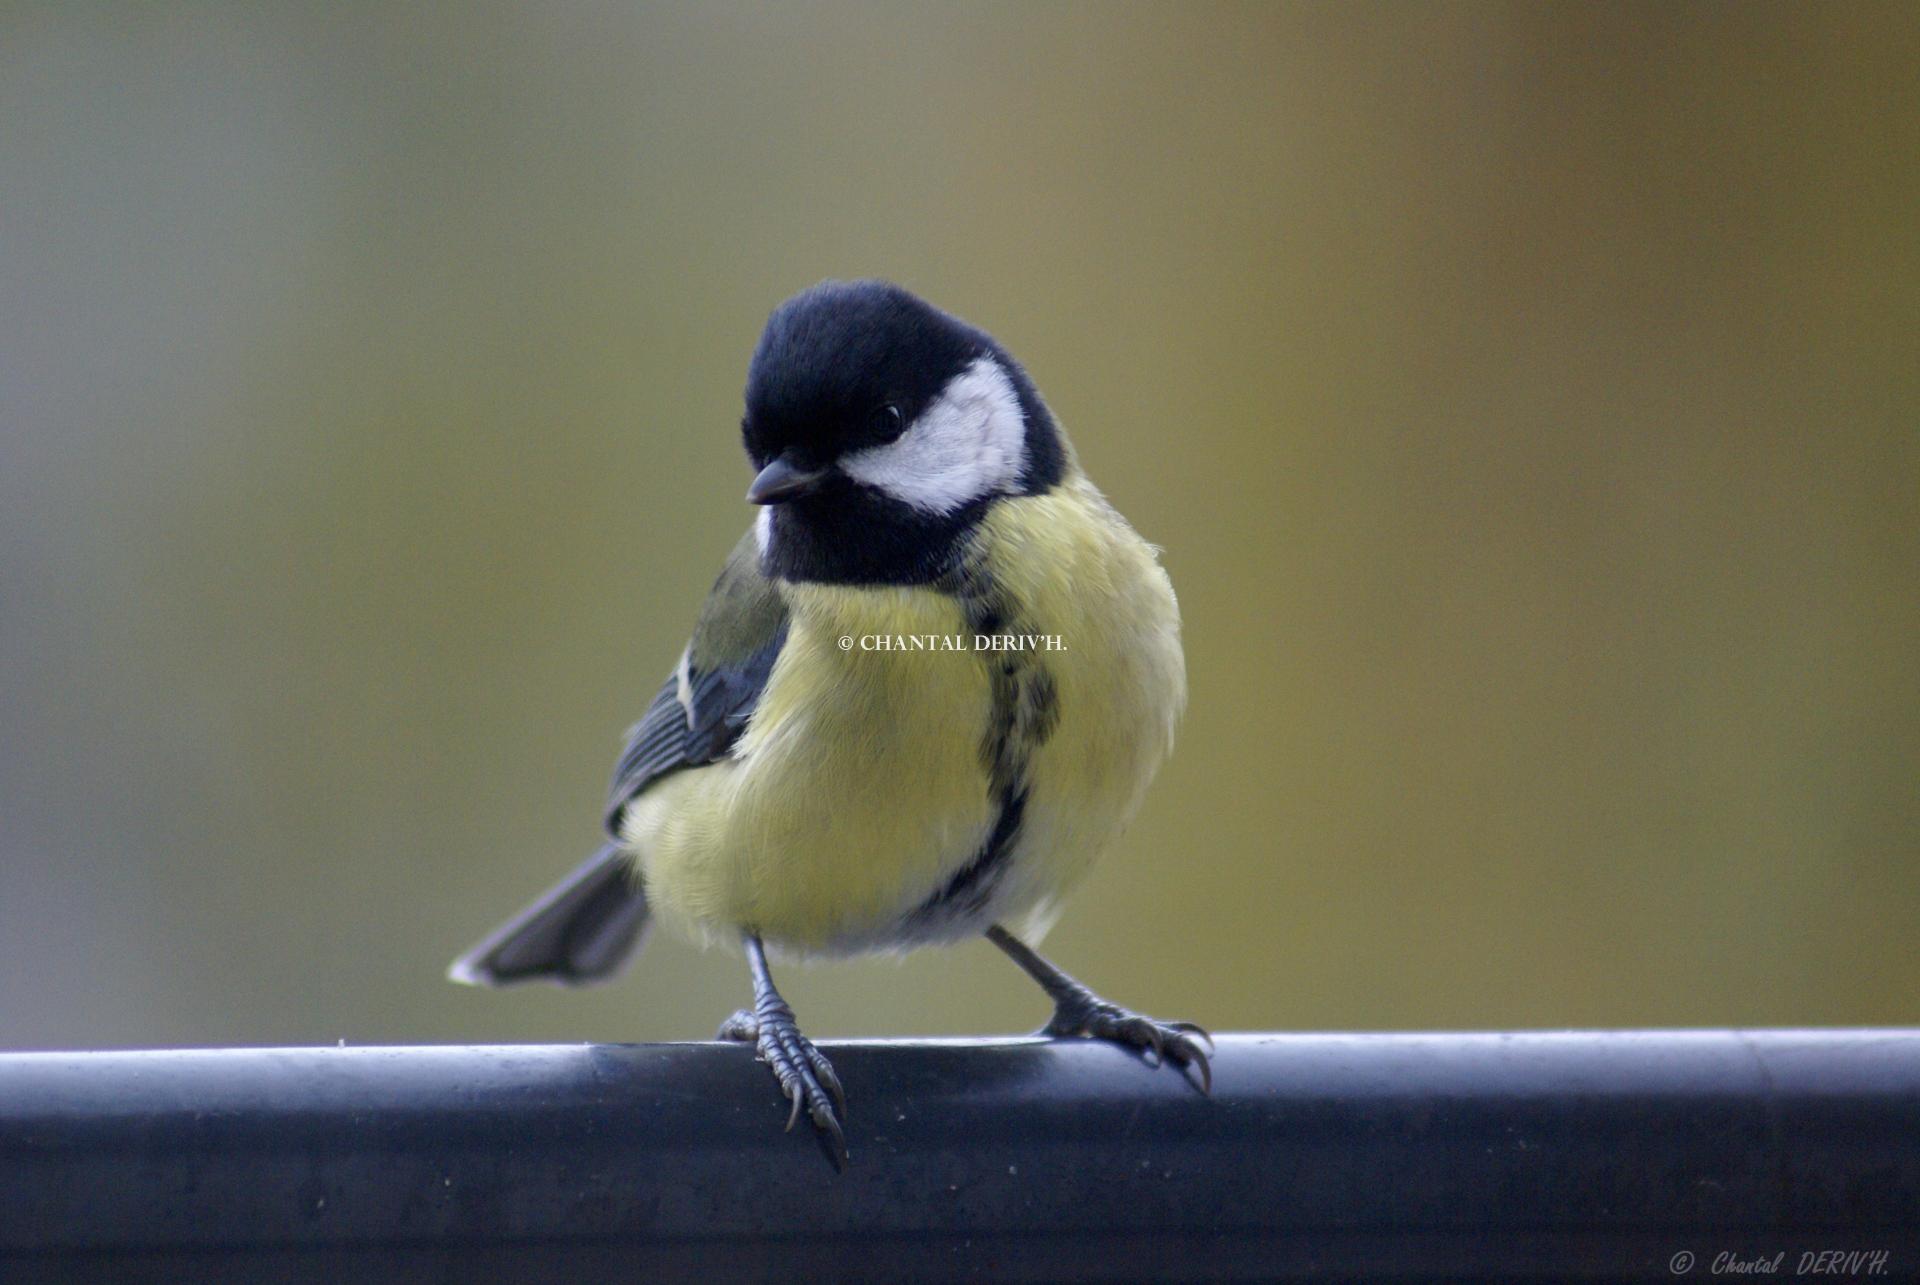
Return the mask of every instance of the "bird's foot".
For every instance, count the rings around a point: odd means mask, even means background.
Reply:
[[[1058,1001],[1055,1014],[1039,1034],[1056,1037],[1084,1037],[1104,1040],[1140,1050],[1144,1056],[1185,1069],[1190,1067],[1197,1073],[1203,1093],[1210,1093],[1213,1044],[1209,1033],[1193,1022],[1164,1022],[1135,1013],[1098,997],[1081,986]]]
[[[804,1110],[814,1124],[837,1168],[844,1170],[849,1157],[839,1116],[846,1110],[844,1090],[829,1061],[799,1030],[791,1009],[782,1001],[736,1012],[721,1025],[716,1038],[755,1044],[759,1059],[769,1065],[792,1106],[786,1127],[790,1132]]]

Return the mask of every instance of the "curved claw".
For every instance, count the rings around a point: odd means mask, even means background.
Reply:
[[[1184,1041],[1182,1049],[1181,1066],[1193,1066],[1199,1075],[1203,1094],[1211,1096],[1211,1070],[1210,1066],[1211,1052],[1201,1050],[1196,1042]]]
[[[847,1108],[845,1092],[841,1082],[829,1061],[809,1043],[805,1048],[816,1078],[833,1098],[836,1111],[842,1115],[846,1114]]]
[[[1206,1043],[1209,1055],[1217,1051],[1215,1044],[1209,1032],[1199,1024],[1187,1021],[1177,1021],[1167,1025],[1170,1030],[1184,1034],[1197,1036]]]
[[[813,1115],[813,1122],[816,1128],[831,1141],[830,1153],[837,1170],[844,1171],[849,1161],[848,1151],[843,1130],[836,1118],[823,1106],[816,1109]]]
[[[1210,1038],[1191,1023],[1168,1023],[1163,1028],[1167,1034],[1167,1057],[1183,1068],[1192,1066],[1200,1077],[1202,1093],[1211,1096],[1211,1074],[1210,1061],[1215,1051]],[[1204,1049],[1195,1035],[1207,1041]]]

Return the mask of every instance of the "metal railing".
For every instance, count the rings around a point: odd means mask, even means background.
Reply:
[[[1481,1034],[1241,1035],[1221,1038],[1210,1098],[1179,1074],[1108,1046],[1034,1040],[827,1043],[848,1092],[850,1168],[838,1174],[805,1125],[784,1134],[785,1103],[749,1048],[714,1044],[245,1050],[0,1055],[0,1280],[435,1280],[1040,1279],[1659,1280],[1810,1275],[1818,1254],[1827,1280],[1920,1278],[1920,1030]],[[1772,1273],[1729,1268],[1780,1256]]]

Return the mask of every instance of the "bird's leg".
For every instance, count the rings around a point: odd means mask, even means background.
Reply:
[[[1159,1022],[1104,1000],[996,924],[987,930],[986,936],[1038,982],[1055,1004],[1055,1015],[1038,1033],[1058,1037],[1092,1037],[1138,1048],[1181,1067],[1192,1066],[1199,1075],[1203,1092],[1210,1092],[1212,1040],[1205,1030],[1192,1022]]]
[[[799,1032],[793,1012],[773,986],[760,937],[748,932],[742,940],[753,982],[755,1006],[735,1013],[720,1026],[717,1039],[755,1043],[759,1058],[771,1067],[784,1094],[793,1103],[786,1127],[790,1131],[804,1109],[825,1140],[836,1166],[844,1169],[847,1159],[846,1141],[836,1111],[845,1114],[844,1090],[829,1061]]]

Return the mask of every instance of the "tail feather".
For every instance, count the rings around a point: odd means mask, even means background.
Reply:
[[[584,985],[611,979],[643,943],[649,917],[646,899],[625,852],[610,844],[453,963],[448,974],[451,980],[468,985],[501,986],[539,979],[565,985]]]

